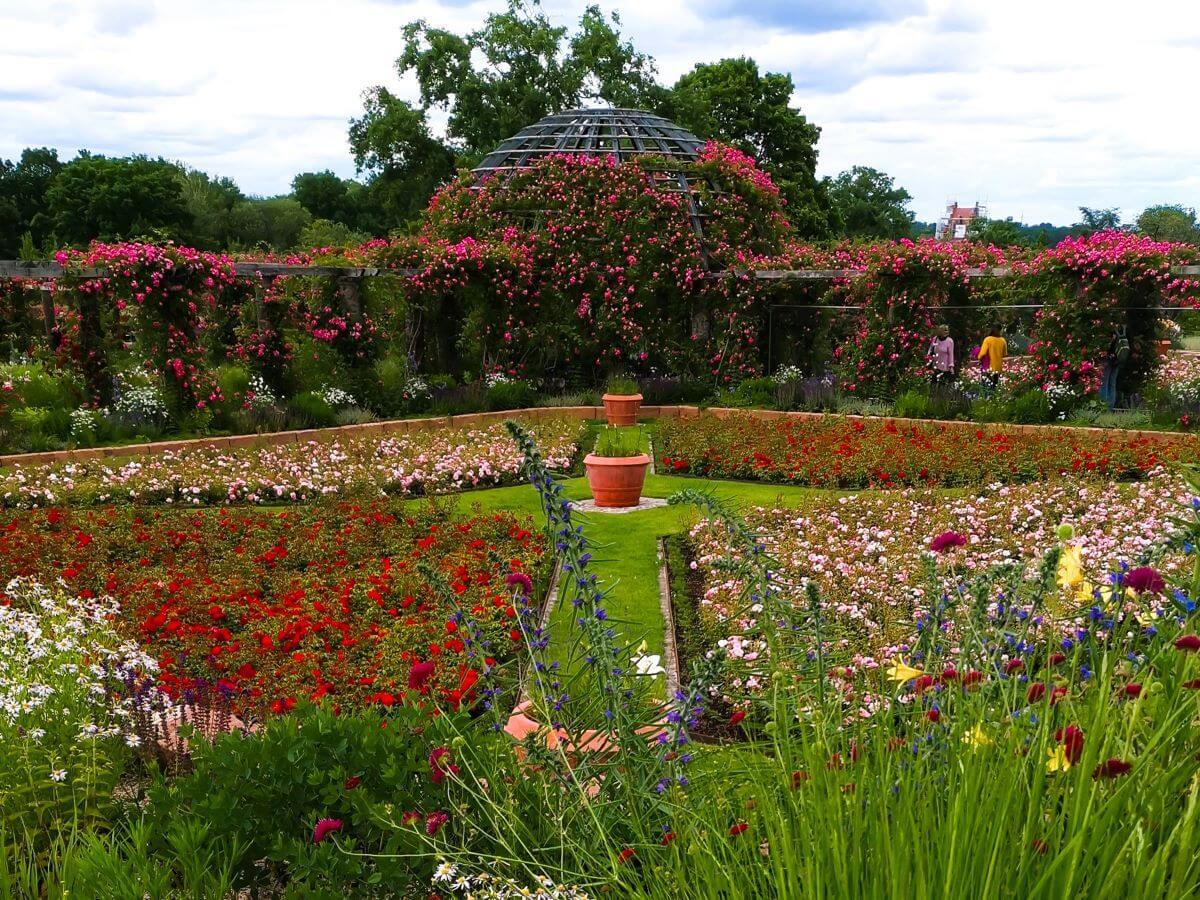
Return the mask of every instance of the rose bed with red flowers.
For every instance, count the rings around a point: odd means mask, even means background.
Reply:
[[[932,486],[1023,482],[1063,476],[1109,479],[1136,479],[1165,464],[1200,458],[1200,440],[1192,436],[1090,431],[1074,428],[1020,428],[962,423],[856,419],[831,416],[768,421],[746,414],[723,418],[707,415],[665,423],[662,430],[662,472],[723,478],[746,479],[836,488]]]
[[[301,698],[327,698],[339,707],[435,700],[442,705],[468,705],[478,701],[482,673],[511,658],[521,639],[519,615],[526,586],[546,583],[549,560],[529,522],[503,512],[455,519],[433,506],[414,510],[392,500],[369,505],[327,504],[282,511],[216,509],[143,512],[111,508],[83,511],[56,508],[13,514],[0,526],[0,572],[4,585],[15,576],[32,576],[47,584],[60,578],[80,596],[110,595],[122,604],[117,628],[150,650],[161,664],[160,684],[177,695],[204,689],[228,696],[236,708],[247,713],[286,712]],[[409,680],[415,667],[423,677]],[[509,577],[523,572],[533,579]]]

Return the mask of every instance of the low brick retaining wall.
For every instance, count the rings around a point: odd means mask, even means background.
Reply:
[[[336,427],[159,442],[0,456],[0,466],[30,466],[50,463],[141,456],[195,449],[227,449],[270,446],[377,436],[444,428],[469,428],[490,425],[515,417],[534,421],[552,418],[575,418],[581,420],[603,420],[603,406],[534,408],[433,417],[389,420]],[[807,412],[687,406],[642,406],[641,418],[683,418],[710,415],[720,419],[747,414],[766,421],[837,417],[853,420],[887,420],[921,426],[941,425],[975,429],[1027,430],[1057,432],[1065,430],[1143,436],[1167,440],[1196,441],[1196,436],[1189,433],[1102,428],[1082,426],[991,424],[952,420],[910,419],[893,417],[838,416],[834,413]]]

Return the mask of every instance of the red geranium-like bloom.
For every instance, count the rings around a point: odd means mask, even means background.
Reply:
[[[1106,778],[1112,778],[1124,775],[1130,771],[1132,767],[1131,763],[1122,760],[1114,757],[1106,760],[1098,765],[1093,771],[1092,775],[1093,779]]]
[[[1195,652],[1200,651],[1200,636],[1191,634],[1181,636],[1174,641],[1174,646],[1178,649],[1190,652]]]
[[[1139,594],[1148,592],[1153,594],[1160,595],[1165,591],[1166,587],[1165,581],[1161,574],[1151,567],[1141,567],[1130,570],[1123,579],[1123,585]]]
[[[314,844],[320,843],[330,834],[342,830],[343,826],[342,820],[330,818],[323,818],[318,820],[314,828],[313,839]]]
[[[436,834],[449,820],[449,815],[442,811],[435,811],[427,814],[425,818],[425,828],[427,835],[432,836]]]
[[[1055,740],[1063,745],[1066,758],[1073,765],[1077,764],[1082,755],[1085,738],[1081,729],[1074,725],[1070,725],[1055,732]]]
[[[1031,704],[1038,702],[1045,696],[1046,690],[1046,685],[1040,681],[1029,685],[1027,692],[1027,702]]]
[[[345,780],[344,786],[347,791],[355,789],[361,782],[361,778],[358,776],[350,776]]]
[[[736,836],[741,834],[746,831],[749,827],[747,823],[742,822],[736,824],[730,828],[729,832],[730,836]]]
[[[1123,688],[1123,694],[1128,697],[1133,698],[1137,698],[1142,693],[1143,687],[1140,683],[1131,683],[1125,685]]]
[[[408,688],[415,690],[421,690],[432,675],[436,667],[436,663],[432,661],[415,663],[410,669],[408,680]]]
[[[735,726],[741,722],[745,718],[746,714],[745,711],[739,709],[734,711],[729,718],[729,723],[731,726]]]
[[[929,548],[932,552],[941,553],[954,548],[967,545],[967,538],[963,535],[954,531],[946,531],[936,536],[930,543]]]
[[[660,842],[662,846],[666,846],[676,839],[676,834],[672,831],[668,831],[663,834]]]
[[[618,858],[618,863],[623,865],[636,854],[635,849],[627,847],[620,851]]]
[[[1020,659],[1011,659],[1005,664],[1004,669],[1007,675],[1025,668],[1024,667],[1024,661]]]
[[[429,759],[431,770],[431,777],[435,785],[442,785],[447,775],[456,775],[459,769],[455,764],[448,762],[443,766],[442,761],[450,752],[447,747],[442,746],[435,749],[431,753]]]

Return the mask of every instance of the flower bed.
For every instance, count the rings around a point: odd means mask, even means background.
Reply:
[[[1197,458],[1200,442],[1191,437],[1089,432],[1073,429],[1026,429],[938,422],[922,423],[888,420],[852,420],[835,417],[797,418],[765,422],[748,414],[724,417],[702,416],[665,423],[661,431],[662,471],[721,478],[747,479],[835,488],[888,487],[910,485],[943,486],[1029,481],[1067,473],[1075,477],[1122,479],[1141,477],[1162,463]]]
[[[27,575],[49,585],[60,579],[79,598],[111,597],[121,605],[114,624],[121,635],[139,641],[159,662],[159,686],[176,696],[196,688],[215,689],[241,710],[284,712],[302,698],[328,697],[337,705],[394,704],[408,697],[430,697],[451,706],[476,700],[480,673],[507,660],[521,639],[516,596],[531,593],[532,581],[546,582],[542,542],[528,530],[528,523],[505,513],[453,521],[433,507],[416,513],[389,501],[364,506],[324,505],[289,511],[229,510],[135,512],[111,508],[82,512],[57,508],[13,515],[0,535],[0,569],[5,579]],[[477,634],[458,629],[464,612],[481,628]],[[415,683],[409,678],[417,663],[432,663]],[[431,585],[440,577],[444,591]]]
[[[1136,485],[1080,484],[1069,480],[1037,485],[996,486],[983,495],[951,496],[918,489],[818,499],[798,510],[756,508],[746,518],[790,584],[812,582],[819,588],[828,650],[847,675],[879,669],[897,654],[907,650],[914,637],[914,624],[960,576],[1012,562],[1032,575],[1045,548],[1056,544],[1056,530],[1062,522],[1073,525],[1082,573],[1093,584],[1107,583],[1108,568],[1120,558],[1133,565],[1165,548],[1172,518],[1189,495],[1179,480],[1161,472]],[[745,613],[741,580],[727,567],[728,538],[722,524],[703,518],[687,535],[690,566],[699,577],[698,614],[703,644],[722,647],[731,657],[752,664],[767,650],[761,641],[744,637],[754,630],[754,616]],[[953,532],[955,540],[942,542],[951,552],[933,583],[925,570],[934,538]],[[1091,598],[1072,593],[1061,598],[1054,611],[1066,618]],[[1169,576],[1184,567],[1184,556],[1174,552],[1161,559],[1160,569]],[[753,675],[729,683],[730,696],[761,687]],[[870,706],[870,693],[861,699]]]
[[[229,449],[199,448],[165,452],[157,456],[117,461],[103,459],[14,468],[0,476],[0,504],[9,508],[59,504],[86,505],[117,503],[158,504],[272,504],[305,502],[327,496],[372,498],[384,495],[416,496],[510,483],[518,480],[521,456],[501,424],[480,428],[443,430],[260,447]],[[580,424],[552,418],[534,426],[551,467],[567,468],[576,454]]]

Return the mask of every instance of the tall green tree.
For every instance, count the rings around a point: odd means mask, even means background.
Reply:
[[[371,177],[370,191],[395,226],[417,215],[437,185],[453,174],[454,168],[471,165],[506,138],[548,114],[576,107],[589,99],[625,106],[656,106],[664,92],[656,83],[653,61],[620,35],[618,16],[607,17],[594,5],[585,10],[575,31],[551,24],[537,0],[510,0],[505,11],[489,15],[480,29],[461,35],[417,21],[404,28],[404,47],[395,64],[399,75],[417,77],[419,103],[407,103],[380,85],[365,91],[363,115],[350,122],[350,143],[359,171]],[[447,113],[446,140],[433,136],[428,124],[431,109]]]
[[[182,240],[189,238],[194,219],[184,199],[183,174],[179,166],[164,160],[145,157],[111,158],[83,153],[62,168],[53,181],[46,195],[48,215],[57,238],[64,243],[80,245],[95,239],[106,240],[127,239],[151,234]]]
[[[728,142],[754,157],[780,187],[788,205],[787,215],[800,235],[818,237],[830,234],[829,200],[823,184],[816,178],[817,148],[820,130],[790,103],[795,88],[790,75],[778,73],[760,73],[757,62],[743,56],[700,65],[680,78],[659,105],[662,113],[703,138]]]
[[[907,207],[912,198],[905,188],[896,186],[892,177],[871,167],[856,166],[840,174],[829,184],[829,195],[839,226],[839,233],[845,237],[868,239],[872,238],[895,239],[908,237],[912,231],[913,214]]]
[[[323,219],[348,224],[353,222],[354,212],[350,198],[350,182],[344,180],[328,169],[320,172],[301,173],[295,176],[292,182],[292,196],[317,219]]]
[[[1185,243],[1200,243],[1200,227],[1197,223],[1196,211],[1192,208],[1176,204],[1162,204],[1149,207],[1141,213],[1136,222],[1137,231],[1157,240]]]
[[[48,148],[25,148],[16,162],[0,159],[0,257],[9,258],[16,256],[27,233],[38,246],[50,242],[52,223],[46,214],[46,195],[55,178],[63,167],[56,150]]]
[[[231,217],[232,209],[247,198],[232,179],[225,177],[212,177],[197,169],[181,174],[183,199],[192,220],[188,242],[203,249],[217,250],[229,247],[234,241]]]
[[[991,219],[980,217],[971,222],[967,230],[967,237],[972,240],[1001,247],[1023,244],[1027,242],[1022,225],[1009,217],[1005,219]]]
[[[1080,221],[1073,226],[1072,231],[1078,234],[1090,234],[1100,231],[1119,229],[1121,222],[1120,210],[1116,208],[1099,208],[1079,207]]]

